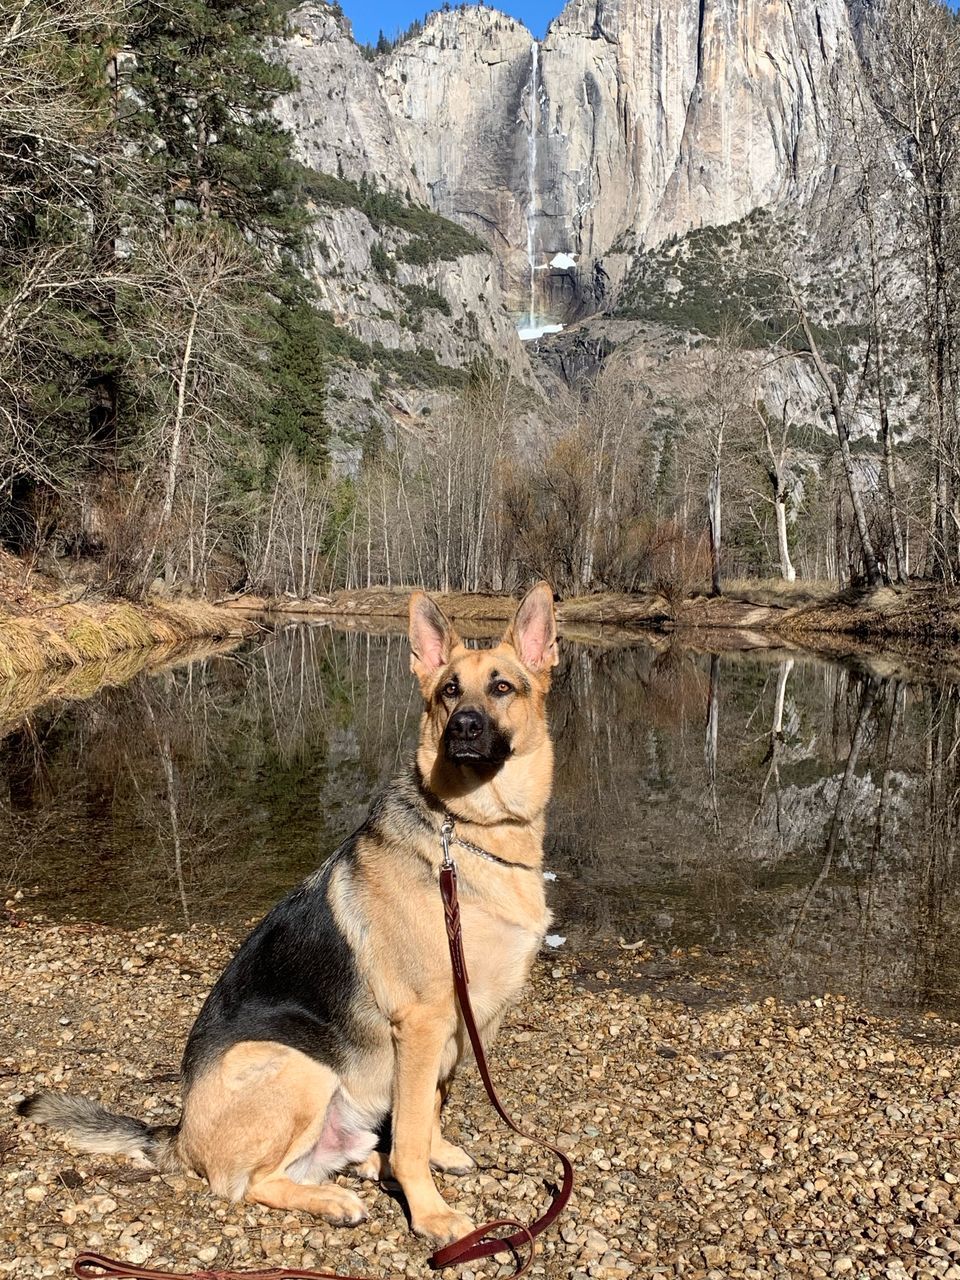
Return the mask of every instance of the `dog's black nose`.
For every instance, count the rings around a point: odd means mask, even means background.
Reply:
[[[484,731],[485,725],[485,717],[480,711],[471,709],[465,709],[455,712],[450,719],[447,730],[450,740],[467,742],[479,738]]]

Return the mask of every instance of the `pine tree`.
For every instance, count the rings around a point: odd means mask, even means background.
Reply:
[[[246,436],[246,446],[226,468],[234,494],[238,484],[257,485],[256,469],[247,465],[260,446],[268,468],[284,448],[292,447],[303,460],[321,465],[326,455],[323,417],[324,369],[316,318],[305,299],[308,288],[295,263],[307,221],[302,211],[300,170],[292,156],[291,140],[270,112],[277,97],[295,87],[289,71],[264,56],[265,43],[283,32],[286,5],[275,0],[187,1],[172,10],[149,0],[136,5],[132,41],[137,67],[131,83],[140,107],[127,123],[140,146],[153,152],[151,184],[164,238],[183,221],[225,223],[237,231],[260,258],[259,283],[248,292],[250,365],[265,382],[267,400],[254,421],[234,422]]]
[[[174,6],[141,0],[132,7],[131,40],[137,66],[130,82],[140,106],[128,121],[129,130],[154,153],[154,182],[168,225],[183,216],[226,219],[256,242],[294,247],[304,225],[293,199],[295,186],[290,137],[269,112],[277,97],[295,87],[289,70],[263,56],[264,43],[282,34],[287,5],[276,0],[183,0]]]
[[[91,450],[90,389],[95,370],[109,364],[114,356],[103,319],[111,308],[122,269],[99,256],[99,231],[110,216],[116,192],[137,165],[120,147],[111,123],[108,68],[118,20],[109,0],[65,0],[57,4],[41,0],[36,5],[9,7],[0,12],[0,78],[6,87],[0,103],[0,132],[5,140],[0,159],[0,513],[6,534],[18,542],[16,526],[28,518],[30,498],[38,484],[60,492],[72,487]]]
[[[273,395],[264,419],[263,441],[270,467],[285,450],[292,448],[300,460],[322,467],[326,465],[328,432],[324,412],[326,381],[326,354],[322,319],[295,285],[291,285],[271,310],[277,333],[273,344],[270,377]]]

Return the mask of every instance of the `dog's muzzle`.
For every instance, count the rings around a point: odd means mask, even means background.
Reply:
[[[450,718],[444,733],[445,750],[449,761],[460,764],[478,764],[499,765],[511,754],[510,740],[484,711],[473,708],[464,708],[456,711]]]

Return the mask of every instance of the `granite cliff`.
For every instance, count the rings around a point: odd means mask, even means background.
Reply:
[[[502,263],[502,284],[516,312],[541,311],[567,320],[595,308],[619,281],[630,253],[701,226],[734,222],[759,206],[803,204],[831,177],[837,131],[842,128],[838,106],[861,73],[855,26],[843,0],[571,0],[538,44],[520,24],[484,6],[434,14],[415,37],[402,41],[378,66],[384,102],[433,208],[486,238]]]
[[[312,215],[304,267],[315,288],[316,305],[329,316],[333,362],[329,395],[338,402],[334,451],[342,466],[353,468],[368,434],[390,432],[399,422],[415,429],[437,402],[461,385],[478,361],[505,370],[522,381],[534,382],[528,359],[502,295],[499,265],[489,245],[460,224],[446,220],[434,210],[382,90],[380,75],[355,42],[348,23],[335,8],[323,3],[304,6],[293,17],[291,34],[275,52],[296,74],[300,88],[279,103],[277,117],[292,132],[303,171],[304,197]]]
[[[517,21],[483,5],[435,13],[379,57],[355,44],[344,16],[325,3],[304,6],[294,17],[295,30],[279,51],[299,78],[300,89],[281,106],[281,118],[297,138],[316,215],[308,270],[333,321],[379,355],[370,367],[344,374],[345,413],[361,430],[364,418],[416,418],[477,359],[494,360],[530,385],[536,381],[520,336],[534,336],[545,328],[623,309],[637,288],[637,264],[654,248],[707,227],[737,224],[758,209],[799,219],[812,229],[837,179],[845,101],[863,78],[861,18],[841,0],[570,0],[539,42]],[[377,368],[392,371],[386,386]]]

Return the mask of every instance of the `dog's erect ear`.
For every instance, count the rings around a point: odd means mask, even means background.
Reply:
[[[452,650],[459,642],[459,638],[448,619],[434,601],[423,592],[417,591],[411,595],[409,603],[409,636],[412,653],[411,670],[421,681],[426,681],[448,662]]]
[[[547,671],[558,663],[557,629],[552,589],[546,581],[540,581],[525,595],[503,639],[513,646],[524,665],[535,671]]]

